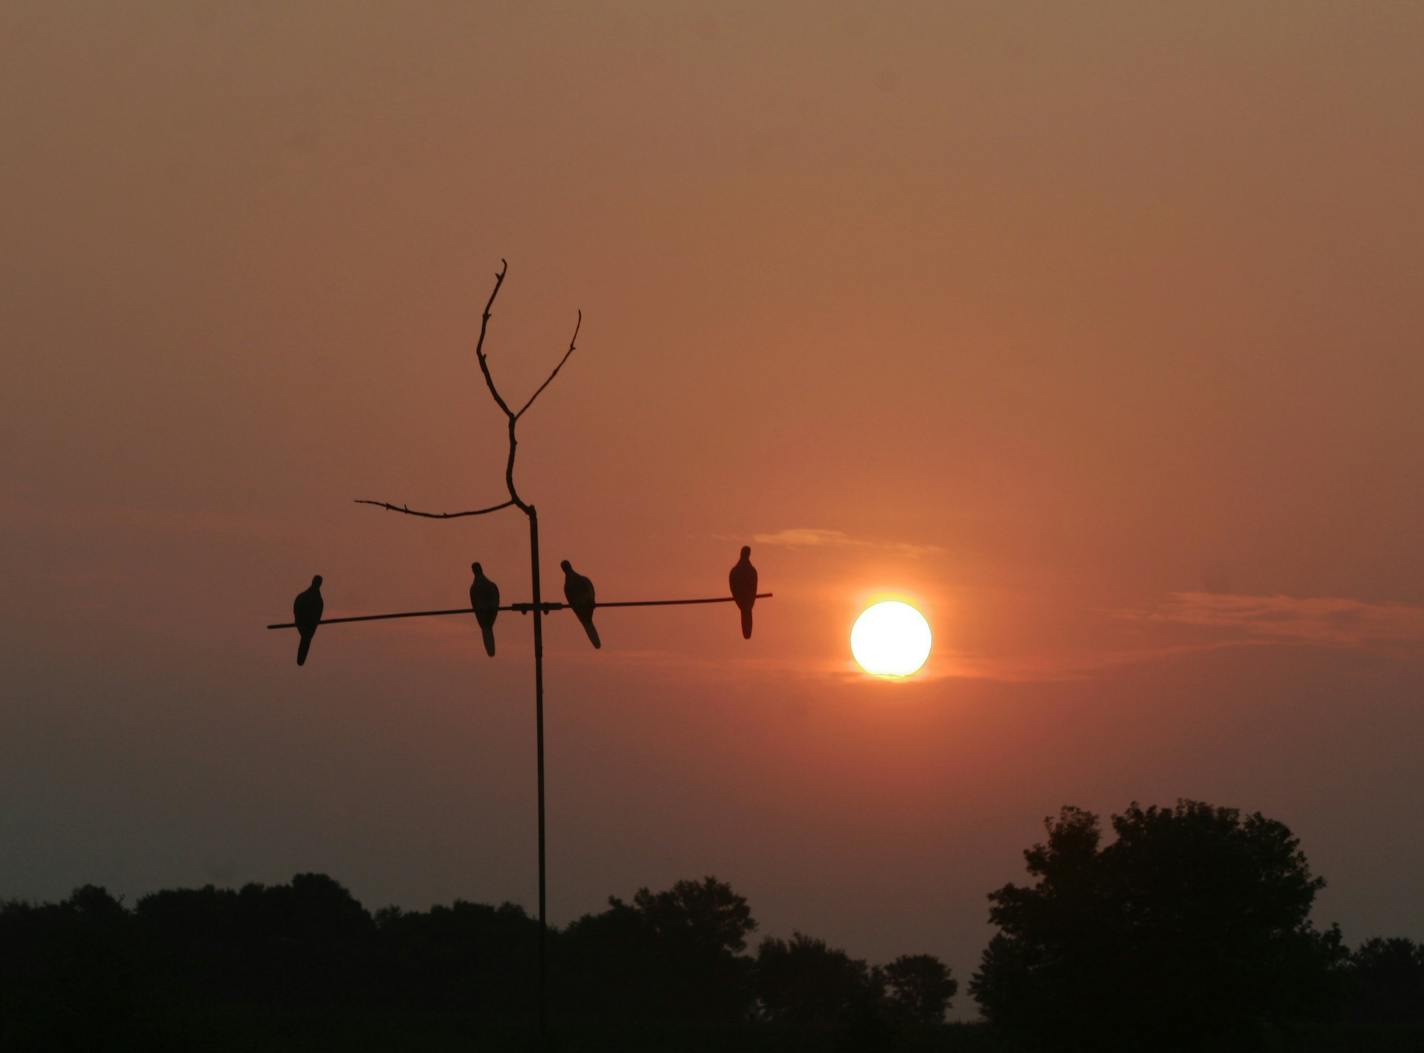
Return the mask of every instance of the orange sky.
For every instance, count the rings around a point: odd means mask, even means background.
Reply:
[[[503,421],[486,400],[471,348],[498,259],[511,261],[487,350],[502,386],[518,399],[556,362],[581,307],[580,351],[522,424],[520,490],[539,506],[549,581],[567,557],[609,598],[715,593],[743,542],[774,592],[745,644],[730,610],[604,611],[597,655],[567,615],[549,626],[550,909],[560,924],[638,886],[715,872],[747,895],[768,934],[803,928],[871,959],[930,950],[967,978],[987,937],[985,892],[1017,876],[1041,818],[1067,802],[1102,811],[1187,796],[1263,811],[1290,824],[1329,885],[1318,912],[1354,942],[1374,934],[1422,936],[1423,737],[1424,209],[1424,9],[1410,5],[862,4],[313,4],[196,12],[183,4],[16,4],[0,10],[0,111],[7,134],[0,204],[5,625],[0,713],[0,895],[51,897],[89,880],[133,896],[161,885],[284,880],[297,870],[328,870],[368,904],[510,899],[533,906],[533,788],[528,623],[504,615],[497,661],[484,658],[473,625],[447,620],[324,629],[299,673],[290,637],[262,631],[320,571],[329,614],[456,605],[478,557],[511,600],[528,590],[521,516],[429,523],[350,504],[363,496],[446,510],[502,500]],[[849,674],[846,635],[861,602],[884,590],[916,598],[933,622],[938,649],[916,683],[889,685]]]

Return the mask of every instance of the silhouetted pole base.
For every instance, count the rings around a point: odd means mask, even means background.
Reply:
[[[542,619],[546,608],[541,600],[538,522],[536,509],[532,505],[527,507],[530,532],[532,609],[534,614],[533,627],[535,663],[536,719],[538,898],[539,933],[538,956],[538,1031],[542,1046],[547,1036],[546,967],[547,925],[546,914],[545,798]]]

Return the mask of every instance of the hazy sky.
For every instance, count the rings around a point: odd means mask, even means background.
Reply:
[[[731,608],[603,611],[601,653],[564,614],[547,629],[550,915],[560,924],[637,888],[715,872],[747,896],[768,935],[803,929],[872,960],[929,950],[967,979],[988,936],[986,892],[1023,874],[1021,852],[1063,803],[1105,812],[1186,796],[1263,812],[1290,825],[1328,886],[1316,912],[1354,943],[1373,934],[1423,936],[1424,710],[1424,195],[1424,7],[1408,4],[356,4],[45,3],[0,7],[0,317],[5,689],[0,707],[0,896],[56,897],[87,881],[133,897],[158,887],[332,873],[368,905],[535,898],[533,723],[528,619],[503,614],[494,662],[464,618],[326,628],[299,671],[293,634],[264,631],[319,572],[329,615],[459,605],[477,558],[511,600],[528,595],[522,516],[426,522],[350,503],[365,496],[443,511],[502,500],[503,419],[486,399],[472,349],[499,258],[510,263],[487,349],[504,391],[522,401],[559,357],[582,307],[580,349],[521,425],[520,488],[540,509],[547,582],[567,557],[610,599],[717,593],[744,542],[771,591],[747,644]],[[873,682],[852,671],[846,636],[861,605],[885,592],[912,598],[932,619],[937,651],[914,683]]]

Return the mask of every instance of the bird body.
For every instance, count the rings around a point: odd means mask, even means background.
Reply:
[[[300,635],[300,641],[296,659],[299,666],[304,664],[308,654],[312,639],[320,622],[324,607],[324,603],[320,590],[323,578],[318,575],[313,577],[311,586],[296,596],[293,606],[293,617]]]
[[[750,546],[743,546],[739,560],[729,572],[729,582],[732,595],[741,613],[742,632],[744,639],[751,639],[753,622],[752,612],[757,592],[758,576],[756,568],[750,562]]]
[[[488,656],[493,657],[496,652],[495,640],[493,627],[497,617],[500,599],[498,586],[484,575],[480,563],[476,562],[472,564],[474,577],[469,590],[471,605],[482,633],[484,645]]]
[[[596,603],[594,586],[590,579],[577,573],[568,561],[564,560],[561,565],[565,575],[564,592],[567,603],[582,624],[594,648],[601,648],[601,641],[593,620],[593,614]]]

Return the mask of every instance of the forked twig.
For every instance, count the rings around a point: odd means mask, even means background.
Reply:
[[[404,514],[436,519],[449,519],[487,514],[513,505],[529,516],[533,508],[519,496],[514,479],[514,469],[517,446],[516,426],[519,419],[553,381],[576,348],[576,341],[581,328],[582,312],[578,311],[575,328],[567,349],[555,367],[517,412],[512,410],[498,389],[490,370],[487,357],[483,349],[492,313],[492,308],[507,273],[507,261],[502,258],[500,270],[496,273],[494,284],[481,316],[480,330],[475,349],[478,363],[490,394],[507,419],[509,443],[505,479],[510,499],[499,504],[479,509],[449,513],[433,513],[410,510],[408,506],[380,500],[356,499],[355,503],[367,504]]]
[[[567,350],[552,372],[520,409],[514,415],[516,419],[524,414],[548,385],[552,382],[575,349],[575,344],[581,325],[581,308],[577,314],[576,326]]]

